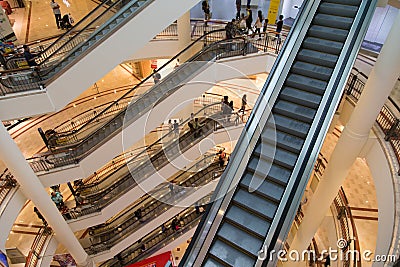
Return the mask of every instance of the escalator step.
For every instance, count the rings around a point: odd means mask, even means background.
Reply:
[[[322,26],[331,27],[339,29],[348,30],[350,29],[352,24],[353,24],[353,19],[351,18],[346,17],[336,16],[325,14],[317,14],[314,18],[313,24]]]
[[[312,26],[311,26],[308,32],[309,36],[318,38],[323,39],[330,40],[338,42],[344,42],[346,39],[348,35],[348,30],[345,30],[327,27],[315,25],[314,25]]]
[[[285,100],[305,106],[310,108],[317,109],[319,105],[322,98],[322,96],[293,88],[289,87],[283,87],[282,92],[281,90],[280,98]]]
[[[261,194],[265,197],[270,199],[275,202],[279,203],[280,200],[283,194],[285,188],[282,186],[272,182],[264,179],[260,179],[259,176],[254,175],[254,176],[248,173],[247,172],[245,176],[240,183],[243,186],[248,190],[250,189],[250,185],[252,185],[252,187],[257,186],[257,188],[253,188],[252,190],[254,190]]]
[[[286,132],[301,138],[305,138],[307,134],[310,127],[310,125],[306,123],[295,120],[292,119],[275,113],[274,117],[276,128],[281,131]]]
[[[327,82],[316,79],[311,78],[295,74],[289,74],[289,76],[285,82],[286,85],[292,87],[299,89],[305,90],[305,91],[314,93],[322,95],[325,91],[327,84]]]
[[[354,18],[358,10],[358,6],[354,6],[345,4],[340,4],[324,2],[325,3],[321,3],[318,9],[318,12],[321,13],[339,16]]]
[[[311,37],[308,36],[303,42],[303,47],[307,49],[318,51],[335,55],[339,55],[342,49],[344,43],[327,40]]]
[[[268,142],[294,153],[299,153],[303,144],[304,140],[300,138],[281,131],[271,128],[269,128],[264,130],[261,136],[261,137],[264,142]]]
[[[250,212],[254,212],[262,214],[268,217],[269,218],[273,218],[274,215],[277,208],[277,204],[267,199],[265,199],[255,194],[252,194],[242,189],[239,189],[235,194],[233,198],[233,200],[241,206],[246,209]]]
[[[316,112],[316,110],[300,105],[290,102],[283,100],[278,100],[273,109],[273,110],[276,114],[280,114],[288,117],[308,123],[312,123],[313,120]]]
[[[263,158],[270,158],[275,163],[286,168],[291,169],[293,168],[295,164],[297,159],[297,155],[288,151],[278,147],[274,147],[274,145],[267,143],[259,143],[253,152],[254,155]],[[275,153],[274,153],[270,151],[274,151],[275,149]]]
[[[313,24],[314,24],[322,26],[331,27],[341,29],[349,30],[351,27],[353,22],[353,18],[323,14],[318,14],[314,17]]]
[[[325,0],[324,2],[334,3],[338,4],[347,5],[351,5],[356,6],[360,5],[360,4],[362,0]]]
[[[259,255],[257,254],[263,243],[263,238],[258,238],[250,233],[246,232],[240,227],[238,225],[234,225],[226,221],[218,231],[217,235],[222,238],[226,240],[243,250],[246,251],[256,257]]]
[[[226,265],[219,262],[212,257],[210,257],[206,259],[204,264],[201,266],[206,267],[226,267],[230,265]]]
[[[293,64],[291,72],[293,73],[321,80],[328,81],[332,75],[333,69],[331,68],[313,64],[311,63],[303,62],[298,60]]]
[[[241,208],[241,207],[233,205],[234,206],[231,206],[226,214],[226,218],[234,222],[242,225],[249,231],[251,231],[261,236],[265,236],[270,226],[270,222],[267,221],[252,213],[250,213]]]
[[[245,267],[253,266],[257,258],[253,258],[246,254],[240,251],[225,243],[219,239],[216,239],[209,252],[210,254],[219,260],[225,262],[226,266]],[[212,266],[214,265],[209,265],[208,260],[204,266]]]
[[[273,165],[271,160],[268,161],[264,159],[256,158],[258,157],[253,157],[250,161],[248,167],[249,170],[253,172],[257,175],[261,177],[267,177],[272,180],[280,184],[285,185],[286,185],[288,181],[291,174],[291,172],[287,169],[277,165]]]

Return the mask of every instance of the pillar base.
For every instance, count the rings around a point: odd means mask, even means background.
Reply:
[[[89,255],[84,262],[80,263],[77,262],[77,267],[96,267],[96,265],[93,260]]]

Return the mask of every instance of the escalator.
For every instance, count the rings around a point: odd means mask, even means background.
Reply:
[[[157,226],[171,218],[184,209],[184,206],[179,203],[192,196],[192,193],[214,180],[218,179],[223,170],[218,161],[215,160],[215,153],[207,156],[196,162],[191,168],[179,172],[168,180],[174,185],[171,190],[169,182],[163,183],[159,186],[141,198],[128,209],[123,211],[105,223],[90,228],[89,233],[90,246],[85,248],[88,253],[92,255],[108,251],[118,243],[118,249],[126,247],[135,242],[149,231],[153,224]],[[205,195],[209,194],[210,190],[214,190],[214,188],[208,186],[206,190],[202,190],[204,194],[190,200],[192,205]],[[211,184],[216,185],[216,183]]]
[[[226,79],[234,78],[248,74],[261,72],[260,66],[264,64],[267,54],[257,52],[266,52],[273,42],[268,35],[264,39],[249,41],[243,38],[238,38],[227,41],[218,41],[204,48],[198,53],[176,69],[159,83],[132,101],[128,108],[124,109],[111,119],[101,124],[96,124],[107,112],[120,104],[118,100],[85,124],[78,128],[66,133],[58,133],[59,138],[62,139],[61,145],[52,148],[52,152],[40,154],[28,160],[31,166],[35,172],[48,172],[49,170],[80,163],[80,167],[86,174],[91,173],[101,166],[90,169],[93,164],[103,164],[105,150],[108,155],[115,156],[121,152],[115,142],[121,143],[123,126],[126,134],[137,129],[144,129],[148,131],[153,129],[163,122],[163,118],[159,116],[153,119],[145,121],[146,117],[156,109],[166,109],[171,110],[171,101],[176,101],[174,96],[181,94],[187,84],[200,73],[213,73],[211,67],[216,68],[213,63],[218,60],[234,57],[229,63],[225,62],[224,66],[240,62],[253,61],[257,58],[260,62],[249,67],[242,74],[235,70],[226,75]],[[221,31],[214,31],[203,36],[196,42],[192,44],[164,65],[168,66],[176,58],[190,54],[190,50],[193,46],[221,39]],[[193,98],[212,87],[209,83],[199,84],[197,91],[190,87],[185,92],[185,98]],[[125,145],[129,147],[141,139],[141,135],[136,132],[127,139],[130,143]],[[149,76],[119,99],[124,99],[128,94],[132,94],[152,77]],[[87,132],[88,136],[82,136],[81,132]],[[243,58],[236,56],[247,55],[251,55]],[[89,127],[93,131],[86,131]],[[91,128],[94,123],[97,127]],[[70,173],[68,177],[74,177]]]
[[[58,39],[44,51],[40,55],[37,61],[40,69],[7,70],[1,80],[2,91],[13,97],[15,93],[26,92],[42,93],[52,100],[54,109],[59,109],[72,100],[115,67],[128,58],[156,35],[196,4],[199,0],[191,0],[182,2],[178,0],[165,1],[143,0],[136,0],[130,1],[119,0],[115,1],[105,1],[81,20],[69,31]],[[157,16],[157,23],[153,22],[154,16]],[[11,100],[6,97],[4,104]],[[20,101],[27,97],[21,97]],[[42,99],[47,99],[44,95]]]
[[[367,29],[375,8],[376,1],[360,0],[323,0],[304,2],[298,17],[275,64],[233,153],[228,166],[221,178],[213,198],[215,200],[200,224],[180,266],[233,266],[238,267],[261,266],[276,266],[276,257],[270,257],[272,250],[278,251],[286,238],[317,156],[349,73]]]
[[[198,157],[200,152],[196,147],[196,144],[211,134],[218,134],[220,129],[224,129],[229,132],[229,137],[232,141],[236,134],[234,133],[240,131],[242,123],[234,119],[226,121],[226,115],[221,114],[221,102],[202,108],[194,117],[207,113],[209,117],[201,120],[201,133],[192,131],[185,127],[190,120],[190,118],[184,121],[180,124],[182,129],[179,138],[177,138],[175,131],[171,131],[132,158],[128,163],[123,165],[109,173],[106,177],[88,184],[81,186],[76,189],[86,200],[90,205],[81,207],[78,212],[72,212],[72,218],[76,220],[69,225],[75,230],[94,225],[96,221],[105,221],[100,218],[96,219],[93,215],[100,212],[106,214],[113,212],[110,217],[114,215],[117,209],[122,210],[126,204],[128,198],[130,199],[129,203],[136,201],[142,194],[144,189],[151,190],[163,182],[162,177],[169,177],[175,173],[177,169],[174,164],[178,158],[185,158],[184,162],[188,162],[188,158]],[[215,142],[223,142],[227,141],[224,133],[221,141],[216,137]],[[212,147],[211,141],[208,145]],[[142,160],[135,160],[138,158]]]
[[[164,223],[164,229],[160,226],[156,228],[137,242],[133,244],[119,254],[119,256],[104,262],[99,266],[104,267],[112,266],[115,267],[126,266],[150,257],[153,255],[158,254],[160,250],[166,251],[171,250],[185,241],[190,237],[190,233],[198,224],[203,214],[193,207],[189,207],[183,211],[176,217]],[[206,196],[199,204],[203,203],[207,204],[211,196]],[[179,230],[172,229],[176,221],[179,221]]]

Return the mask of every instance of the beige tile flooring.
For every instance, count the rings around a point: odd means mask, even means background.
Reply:
[[[23,43],[58,34],[63,32],[56,28],[53,15],[49,6],[49,1],[33,0],[28,34],[27,29],[27,9],[15,9],[10,17],[15,20],[14,27],[19,43]],[[353,166],[350,174],[343,186],[351,206],[354,207],[377,208],[374,185],[368,168],[362,160],[357,160]],[[77,109],[70,109],[66,112],[62,112],[28,130],[23,135],[16,131],[12,133],[20,146],[25,156],[30,156],[40,150],[43,146],[37,131],[37,127],[47,128],[52,126],[56,123],[67,119],[82,110],[94,105],[109,101],[109,98],[95,98],[97,90],[93,87],[85,91],[79,98],[86,97],[93,97],[92,101],[83,104]],[[33,207],[28,203],[21,215],[16,221],[6,246],[11,247],[17,246],[25,255],[29,250],[36,230],[36,226],[41,224],[39,219],[32,213]],[[112,89],[118,84],[131,85],[137,82],[132,76],[118,67],[112,72],[96,83],[100,92]],[[370,221],[358,219],[356,223],[362,249],[368,248],[373,250],[375,246],[377,230],[377,221]],[[91,0],[69,0],[71,5],[68,9],[62,1],[58,1],[61,7],[62,14],[69,12],[73,15],[76,21],[82,17],[96,5]],[[241,95],[247,92],[249,103],[255,103],[256,95],[244,88],[249,87],[249,80],[236,80],[235,83],[243,86],[234,92],[239,96],[231,98],[235,101],[235,106],[240,105]],[[319,232],[324,244],[332,243],[331,237],[332,217],[325,220]],[[338,138],[332,134],[328,134],[326,141],[321,152],[328,158]],[[225,91],[221,88],[231,86],[231,82],[220,83],[220,87],[214,87],[211,91],[220,93]],[[257,85],[264,83],[266,75],[260,75],[251,80]],[[57,252],[62,252],[63,248],[59,248]],[[182,257],[178,252],[177,257]],[[82,233],[76,233],[78,237]]]

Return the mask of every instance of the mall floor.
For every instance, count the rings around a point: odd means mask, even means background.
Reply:
[[[72,103],[60,112],[39,117],[17,129],[15,129],[10,133],[20,147],[25,156],[29,157],[42,150],[44,146],[37,132],[38,127],[48,128],[67,120],[77,114],[94,106],[111,101],[122,94],[123,90],[119,91],[113,91],[118,87],[128,87],[139,82],[124,68],[117,66],[114,70],[97,82],[95,86],[89,88]],[[354,164],[350,173],[343,186],[353,212],[362,249],[370,249],[374,251],[378,226],[377,210],[378,206],[376,200],[374,183],[367,165],[362,159],[358,159]],[[51,9],[48,1],[33,0],[25,9],[14,9],[10,16],[19,44],[30,42],[47,37],[62,34],[62,30],[57,29]],[[8,247],[17,247],[27,256],[33,240],[41,223],[33,213],[33,205],[28,201],[15,223],[6,245]],[[94,1],[90,0],[55,0],[60,4],[62,14],[71,13],[76,22],[98,4]],[[332,234],[335,219],[329,211],[318,233],[318,239],[323,247],[335,246],[336,242]],[[241,96],[243,91],[251,92],[247,84],[243,84],[243,79],[224,82],[213,88],[214,92],[219,92],[223,88],[230,88]],[[328,159],[338,138],[340,131],[328,134],[321,153]],[[185,247],[186,242],[174,250],[175,259],[179,260]],[[265,80],[265,75],[253,77],[259,89]],[[67,252],[60,246],[56,253],[62,253]],[[254,101],[257,96],[253,92],[249,98],[253,98],[250,102]],[[78,238],[85,234],[82,230],[76,234]],[[65,188],[64,195],[68,197],[69,193]],[[369,266],[372,264],[363,262],[363,266]],[[336,128],[341,129],[340,124]],[[111,95],[106,92],[113,92]],[[70,6],[66,7],[68,2]],[[89,101],[80,101],[84,99]]]

